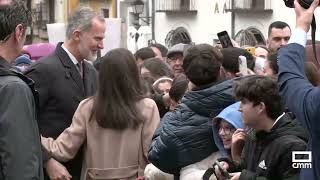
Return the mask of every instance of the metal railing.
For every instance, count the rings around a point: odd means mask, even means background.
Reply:
[[[168,12],[172,11],[179,12],[192,11],[196,11],[195,2],[197,0],[156,0],[155,3],[156,11],[161,12]]]
[[[272,10],[272,5],[271,1],[273,0],[228,0],[227,3],[227,11],[244,10],[259,10],[263,11]]]

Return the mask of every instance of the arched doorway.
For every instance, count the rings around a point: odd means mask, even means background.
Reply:
[[[248,27],[250,28],[240,30],[235,36],[234,39],[240,46],[248,46],[265,45],[266,43],[266,41],[261,31],[254,27]]]
[[[176,44],[182,43],[186,44],[190,44],[192,41],[191,37],[189,33],[186,28],[182,27],[178,27],[178,28],[171,30],[167,35],[165,39],[165,43],[168,48],[169,48]]]

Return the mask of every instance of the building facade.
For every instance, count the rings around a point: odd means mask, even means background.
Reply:
[[[104,17],[116,17],[117,12],[117,0],[28,0],[28,4],[31,9],[33,13],[33,24],[29,34],[32,34],[32,39],[29,43],[33,41],[39,41],[43,42],[48,40],[47,24],[56,23],[65,23],[67,20],[69,14],[73,11],[80,6],[88,6],[92,8],[96,11],[104,15]]]
[[[144,32],[151,33],[147,36],[156,41],[165,45],[168,45],[168,39],[170,39],[170,35],[176,28],[183,27],[189,33],[191,38],[194,43],[204,43],[213,44],[217,37],[217,33],[225,30],[233,37],[240,31],[244,29],[250,28],[256,33],[261,35],[265,39],[267,39],[268,25],[274,21],[283,21],[288,23],[292,29],[295,27],[295,15],[294,10],[286,7],[283,1],[275,0],[144,0],[143,2],[148,4],[147,8],[145,9],[154,21],[154,23],[151,22],[148,26],[149,30]],[[118,0],[118,17],[122,17],[127,32],[134,29],[130,19],[130,14],[132,7],[132,3],[137,0]],[[140,44],[146,44],[148,40],[144,40],[145,42]],[[319,17],[316,24],[320,23]],[[319,14],[318,10],[315,14]],[[319,37],[316,38],[318,41]]]

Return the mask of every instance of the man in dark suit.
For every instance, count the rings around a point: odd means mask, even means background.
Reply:
[[[30,67],[26,75],[34,80],[39,94],[40,107],[38,112],[39,126],[42,136],[56,138],[71,124],[73,115],[78,105],[81,101],[95,93],[97,85],[97,73],[92,65],[86,60],[96,60],[97,51],[103,48],[103,43],[106,27],[104,18],[98,15],[89,8],[80,8],[69,17],[66,32],[66,39],[64,43],[59,43],[56,48],[55,52],[47,57],[41,59]],[[60,167],[55,169],[47,163],[46,169],[48,174],[51,179],[58,178],[70,179],[69,171],[73,179],[80,179],[82,159],[82,151],[80,150],[74,159],[65,164],[67,170]]]

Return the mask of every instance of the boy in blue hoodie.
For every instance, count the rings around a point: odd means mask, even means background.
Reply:
[[[242,119],[240,111],[239,113],[240,102],[231,105],[226,108],[217,116],[213,119],[213,135],[215,143],[219,150],[219,151],[223,157],[230,157],[231,155],[231,146],[232,136],[235,131],[240,128],[240,129],[244,129],[243,119]]]

